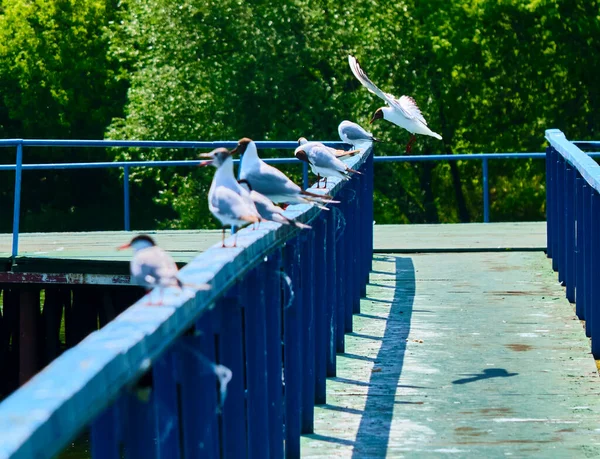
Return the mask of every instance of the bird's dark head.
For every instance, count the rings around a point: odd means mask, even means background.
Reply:
[[[384,116],[382,108],[378,108],[374,113],[371,120],[370,119],[370,124],[372,124],[375,120],[384,118]]]
[[[155,242],[149,235],[143,234],[136,236],[128,243],[118,247],[118,250],[121,250],[129,248],[133,248],[134,250],[138,250],[144,248],[154,246],[157,244]]]
[[[231,151],[232,154],[239,153],[237,154],[243,155],[246,151],[248,147],[253,142],[251,139],[244,137],[246,138],[239,139],[238,144],[235,149]]]
[[[199,164],[199,167],[207,166],[212,165],[218,168],[224,163],[227,158],[231,157],[231,152],[225,148],[221,147],[215,149],[208,153],[203,153],[199,156],[203,158],[208,158],[207,160],[203,161]]]
[[[294,154],[295,154],[296,158],[307,163],[309,163],[309,161],[307,155],[305,151],[301,149],[297,149]]]

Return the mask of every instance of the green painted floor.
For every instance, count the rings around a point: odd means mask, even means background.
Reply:
[[[374,248],[376,252],[398,253],[409,252],[503,250],[544,250],[546,243],[546,222],[421,225],[374,225]],[[60,233],[25,233],[20,236],[17,264],[12,271],[25,272],[58,272],[81,273],[126,274],[129,269],[130,251],[117,251],[116,247],[125,243],[137,232],[129,233],[123,231],[101,232]],[[220,230],[149,231],[160,246],[169,251],[177,262],[184,263],[189,261],[197,254],[220,242],[221,234]],[[0,234],[0,270],[10,270],[11,234]]]
[[[302,437],[303,457],[406,458],[498,458],[502,457],[567,458],[600,457],[600,382],[588,341],[551,268],[550,262],[542,252],[401,254],[375,255],[372,275],[366,298],[361,303],[361,314],[354,317],[354,332],[346,337],[346,354],[338,355],[337,377],[327,380],[327,405],[315,408],[315,434]]]

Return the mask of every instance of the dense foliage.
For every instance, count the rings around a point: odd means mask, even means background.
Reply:
[[[347,118],[365,125],[381,101],[361,87],[348,69],[347,54],[355,54],[373,81],[394,95],[410,94],[417,100],[432,129],[444,136],[443,142],[420,136],[412,152],[419,155],[513,151],[544,151],[544,129],[554,127],[564,130],[569,138],[598,138],[600,126],[600,86],[594,80],[599,73],[600,13],[597,0],[401,0],[396,2],[305,0],[274,3],[255,0],[126,0],[117,4],[110,0],[0,0],[0,137],[204,140],[235,139],[245,135],[256,139],[337,138],[337,123]],[[376,217],[377,223],[482,221],[481,168],[480,162],[449,162],[380,165],[376,169]],[[94,172],[26,174],[25,225],[27,230],[118,228],[121,222],[120,188],[117,174]],[[204,201],[213,171],[182,169],[132,170],[133,223],[135,228],[166,227],[194,228],[214,225]],[[544,218],[544,180],[543,161],[491,161],[492,220],[532,220]],[[79,160],[194,158],[197,153],[187,150],[101,150],[28,149],[27,162]],[[378,145],[377,154],[402,154],[410,134],[386,122],[378,121],[371,128],[386,143]],[[0,204],[5,215],[12,204],[12,181],[5,179],[0,187]],[[6,153],[2,162],[12,162],[13,156]],[[2,219],[2,231],[11,222]]]

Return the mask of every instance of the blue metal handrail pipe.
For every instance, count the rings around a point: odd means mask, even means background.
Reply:
[[[585,320],[586,335],[591,338],[591,348],[595,359],[600,358],[600,285],[597,281],[597,274],[600,270],[600,166],[580,148],[599,148],[600,142],[590,141],[571,142],[559,129],[546,130],[546,138],[549,143],[546,158],[546,172],[547,254],[552,260],[552,267],[558,274],[558,279],[565,287],[565,293],[568,300],[575,304],[576,314],[581,320]]]
[[[190,160],[184,161],[127,161],[35,164],[23,164],[23,147],[83,147],[110,148],[114,147],[141,148],[187,148],[191,149],[224,147],[231,148],[236,145],[236,141],[142,141],[120,140],[68,140],[28,139],[0,139],[0,147],[16,147],[16,164],[0,164],[0,171],[15,171],[15,185],[13,215],[12,253],[13,261],[18,255],[21,196],[21,178],[23,170],[57,170],[111,168],[122,168],[124,173],[123,194],[124,229],[129,232],[131,228],[130,213],[130,197],[129,188],[130,168],[135,167],[190,167],[198,165],[199,161]],[[482,186],[484,222],[490,222],[489,181],[489,159],[540,159],[545,157],[546,153],[477,153],[473,154],[439,155],[379,156],[374,158],[375,163],[400,162],[446,161],[482,161]],[[259,149],[293,149],[297,147],[297,141],[256,141]],[[271,158],[265,160],[272,164],[300,164],[299,160],[291,158]],[[303,187],[308,188],[308,165],[303,162]],[[348,147],[340,141],[323,141],[326,145],[338,148]],[[585,142],[586,146],[597,147],[593,143]],[[600,156],[600,153],[589,153],[590,156]]]
[[[344,333],[352,331],[352,314],[360,311],[360,296],[364,296],[372,261],[373,219],[373,159],[370,148],[347,160],[350,167],[361,171],[348,182],[330,178],[329,189],[336,201],[327,212],[309,204],[288,206],[284,215],[310,225],[312,229],[302,229],[266,221],[256,230],[245,228],[238,232],[238,248],[221,248],[219,243],[199,255],[180,271],[180,279],[186,286],[210,285],[210,291],[188,286],[182,292],[174,288],[164,291],[163,306],[148,306],[146,296],[100,330],[93,333],[58,358],[0,404],[0,459],[53,457],[84,429],[89,426],[93,458],[106,458],[219,457],[279,458],[300,456],[300,434],[313,431],[314,405],[325,403],[325,377],[335,375],[336,352],[344,352]],[[226,375],[226,369],[232,373],[226,391],[223,386],[228,378],[223,376],[219,390],[216,375]]]

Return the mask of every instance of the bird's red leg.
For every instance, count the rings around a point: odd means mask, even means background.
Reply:
[[[324,178],[324,189],[328,188],[327,187],[327,179],[329,178],[325,177]]]
[[[412,146],[415,141],[416,141],[416,136],[413,134],[410,139],[406,147],[406,153],[411,153],[412,151]]]
[[[237,247],[237,233],[238,235],[237,231],[234,236],[234,243],[232,247]]]
[[[225,242],[225,229],[223,226],[222,231],[222,248],[225,248],[226,246],[224,240]]]
[[[317,174],[317,188],[320,188],[320,182],[321,178],[319,174]]]

